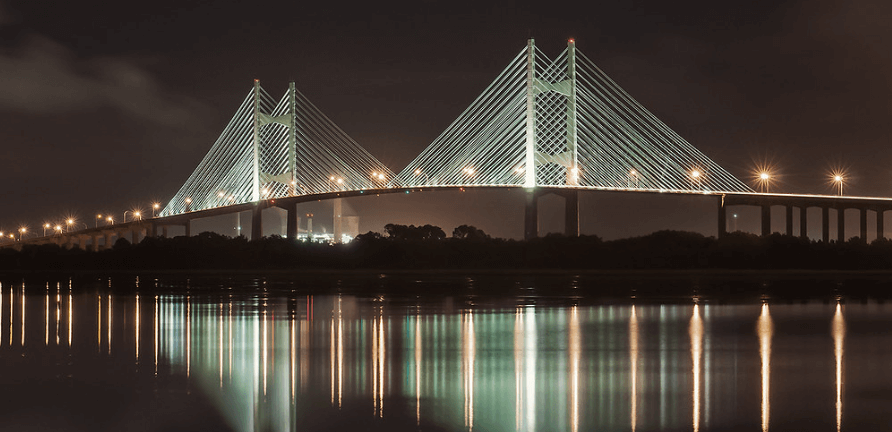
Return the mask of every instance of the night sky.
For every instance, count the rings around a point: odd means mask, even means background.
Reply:
[[[95,1],[45,2],[0,0],[0,212],[0,229],[7,231],[25,223],[33,230],[71,214],[92,227],[96,212],[120,216],[128,209],[170,199],[206,153],[257,78],[271,95],[281,96],[290,80],[338,125],[394,171],[400,171],[463,111],[533,36],[546,55],[557,56],[572,36],[581,50],[647,108],[719,164],[749,184],[756,164],[770,162],[778,179],[772,192],[834,193],[827,179],[833,167],[846,170],[846,195],[892,196],[892,156],[888,144],[892,106],[891,3],[878,1],[765,1],[685,2],[647,1],[498,3],[442,1],[388,2],[289,2],[157,1],[144,3]],[[517,193],[481,191],[356,198],[348,204],[360,217],[362,231],[380,231],[387,222],[441,225],[447,232],[466,222],[502,237],[522,236],[522,196]],[[672,228],[715,234],[714,203],[703,198],[608,195],[588,192],[581,195],[582,232],[612,238]],[[543,201],[542,231],[561,231],[562,204],[556,198]]]

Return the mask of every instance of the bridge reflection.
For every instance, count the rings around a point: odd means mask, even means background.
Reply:
[[[350,296],[295,296],[212,294],[75,294],[69,284],[47,284],[43,286],[0,285],[0,359],[49,351],[71,356],[111,356],[160,384],[175,376],[186,377],[187,391],[209,395],[236,431],[297,430],[320,413],[319,402],[336,411],[357,409],[378,419],[409,418],[413,425],[441,424],[452,430],[619,430],[704,429],[730,421],[759,424],[765,432],[778,416],[769,408],[784,375],[772,372],[772,348],[778,336],[769,306],[722,306],[717,315],[713,304],[660,305],[456,307],[450,301],[434,304],[410,304],[385,297],[366,299]],[[835,424],[842,430],[845,322],[842,305],[837,304],[830,323],[835,389]],[[756,332],[724,339],[718,324],[729,318],[751,323]],[[748,344],[759,351],[712,349],[714,342]],[[751,395],[735,388],[748,378],[762,390]]]

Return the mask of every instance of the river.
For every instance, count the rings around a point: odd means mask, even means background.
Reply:
[[[325,283],[301,278],[143,277],[120,276],[32,281],[5,281],[0,284],[0,364],[4,391],[0,403],[0,430],[200,430],[269,431],[364,430],[523,431],[746,431],[758,430],[867,431],[892,430],[892,305],[879,300],[836,295],[792,300],[763,295],[733,300],[694,294],[668,297],[594,296],[568,285],[555,296],[536,283],[501,275],[499,290],[486,290],[494,278],[401,276],[396,284],[389,275],[370,275],[351,279],[325,278]]]

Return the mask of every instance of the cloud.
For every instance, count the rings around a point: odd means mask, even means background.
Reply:
[[[107,107],[144,121],[167,126],[184,125],[197,105],[194,101],[165,92],[150,72],[128,59],[108,57],[78,58],[72,51],[45,37],[38,35],[26,35],[20,44],[0,53],[0,82],[5,83],[0,89],[0,111],[31,114],[53,114],[94,109]],[[6,17],[0,3],[0,22]]]

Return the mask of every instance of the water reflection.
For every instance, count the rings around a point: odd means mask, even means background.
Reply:
[[[695,304],[689,326],[689,333],[691,341],[692,374],[693,378],[692,392],[693,418],[693,432],[699,432],[701,414],[700,413],[700,389],[701,369],[700,365],[702,355],[703,325],[699,310],[699,305]]]
[[[766,303],[762,305],[761,312],[758,320],[757,329],[759,339],[761,366],[761,381],[762,385],[761,404],[761,423],[763,432],[767,432],[769,428],[770,410],[770,374],[771,344],[773,333],[773,325],[771,317],[769,313],[769,305]]]
[[[761,411],[761,430],[782,428],[786,408],[800,407],[781,397],[773,414],[770,409],[770,393],[791,395],[794,378],[810,371],[788,366],[814,359],[789,359],[784,349],[790,336],[775,330],[774,320],[812,310],[824,320],[819,332],[825,364],[832,341],[825,336],[830,306],[793,309],[784,305],[724,306],[701,302],[693,305],[559,305],[455,306],[451,299],[430,302],[339,296],[197,293],[156,293],[112,294],[100,291],[77,294],[68,283],[31,287],[0,285],[0,362],[59,353],[77,361],[112,358],[133,373],[145,375],[155,391],[175,385],[171,377],[181,377],[186,391],[209,396],[235,431],[314,430],[309,424],[325,415],[319,403],[338,413],[359,412],[380,422],[403,417],[417,430],[433,423],[448,430],[534,431],[633,430],[711,430],[725,426],[760,428],[755,411]],[[837,304],[830,323],[835,364],[836,428],[841,431],[843,400],[843,357],[847,334],[842,305]],[[812,382],[822,378],[830,390],[829,369],[823,377],[807,375]],[[849,416],[858,409],[848,400]],[[772,354],[777,359],[772,382]],[[749,390],[761,386],[761,396]]]
[[[845,324],[840,303],[838,301],[832,323],[832,335],[834,343],[834,348],[836,372],[836,424],[838,432],[841,430],[842,408],[842,384],[843,374],[842,365],[844,344],[845,332]]]

